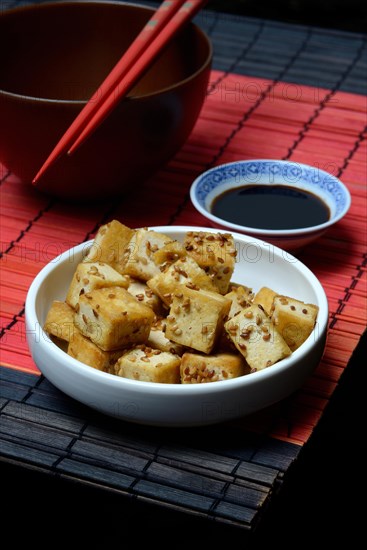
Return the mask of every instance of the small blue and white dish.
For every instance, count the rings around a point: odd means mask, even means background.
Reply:
[[[203,173],[195,179],[190,190],[191,202],[213,227],[246,234],[270,243],[286,250],[296,250],[302,248],[318,238],[332,226],[343,218],[351,206],[351,196],[345,185],[335,176],[318,168],[290,161],[260,159],[248,161],[238,161],[217,166]]]

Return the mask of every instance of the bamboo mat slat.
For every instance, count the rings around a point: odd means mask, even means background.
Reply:
[[[367,190],[366,135],[366,36],[203,11],[196,20],[210,35],[214,48],[214,63],[204,107],[191,136],[175,157],[136,192],[132,190],[123,200],[90,205],[74,205],[51,199],[22,184],[5,167],[0,167],[0,255],[1,259],[0,310],[0,420],[1,460],[11,461],[55,475],[119,492],[125,497],[252,530],[275,493],[281,486],[285,475],[318,424],[367,325],[366,234]],[[352,196],[352,206],[347,216],[313,245],[296,254],[321,280],[327,295],[330,309],[329,337],[322,362],[300,390],[285,400],[255,414],[217,426],[179,431],[147,428],[107,419],[64,395],[39,374],[29,355],[24,324],[24,301],[31,281],[43,266],[64,250],[92,238],[101,224],[115,217],[131,227],[162,225],[207,225],[190,204],[188,192],[193,179],[204,170],[223,162],[264,157],[286,159],[311,164],[339,176],[348,187]],[[7,5],[20,5],[17,1],[10,0]]]

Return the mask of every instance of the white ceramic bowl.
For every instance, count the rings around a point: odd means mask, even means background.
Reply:
[[[324,290],[315,275],[303,264],[289,253],[247,236],[233,233],[238,253],[233,280],[251,287],[256,291],[262,286],[269,286],[278,292],[290,295],[306,302],[318,305],[319,311],[316,327],[305,343],[289,357],[266,369],[234,379],[210,383],[181,385],[145,382],[122,378],[96,370],[72,358],[53,343],[42,329],[48,311],[53,300],[64,300],[74,271],[93,241],[81,244],[65,252],[46,265],[35,278],[29,289],[26,301],[26,328],[28,342],[33,359],[40,370],[48,380],[65,393],[83,403],[108,415],[132,422],[160,426],[196,426],[216,423],[249,414],[277,402],[299,388],[318,364],[322,356],[326,340],[328,317],[328,303]],[[177,226],[165,226],[152,228],[180,240],[188,230],[199,230],[204,228]]]
[[[206,219],[209,224],[216,228],[243,233],[258,238],[287,250],[297,250],[307,245],[319,237],[346,214],[351,204],[351,199],[349,191],[339,179],[318,168],[290,161],[260,159],[248,161],[238,161],[217,166],[203,173],[193,182],[190,192],[191,201],[194,206]],[[288,186],[311,193],[323,201],[329,209],[330,216],[328,221],[314,226],[295,229],[262,229],[246,226],[246,213],[243,214],[244,224],[239,225],[215,216],[211,211],[211,206],[214,200],[225,191],[247,185],[269,186],[274,184]]]

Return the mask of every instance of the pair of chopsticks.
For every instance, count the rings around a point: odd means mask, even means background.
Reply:
[[[190,1],[182,0],[165,0],[155,12],[133,42],[108,75],[64,134],[34,178],[32,184],[36,184],[41,177],[56,161],[63,153],[72,154],[96,129],[115,107],[120,100],[124,98],[168,43],[185,24],[206,4],[208,0],[194,0]]]

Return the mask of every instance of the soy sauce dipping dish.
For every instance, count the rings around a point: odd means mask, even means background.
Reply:
[[[219,165],[199,175],[192,184],[190,191],[191,203],[212,227],[243,233],[260,239],[289,251],[301,249],[321,236],[332,226],[343,218],[348,211],[351,203],[351,196],[346,186],[336,177],[321,169],[296,162],[265,159],[240,161]],[[218,214],[215,209],[220,207],[221,200],[226,200],[223,211]]]
[[[263,370],[229,380],[197,384],[170,384],[147,382],[123,378],[94,369],[70,356],[53,342],[42,329],[49,309],[53,300],[64,300],[77,265],[84,257],[93,242],[86,242],[66,251],[46,265],[35,278],[28,291],[25,310],[27,340],[33,359],[40,370],[49,381],[65,393],[80,402],[109,416],[134,423],[166,427],[202,426],[225,421],[244,416],[276,403],[298,389],[318,365],[323,354],[327,334],[328,314],[328,302],[322,286],[317,278],[304,264],[289,253],[276,247],[269,248],[264,242],[238,233],[233,233],[237,254],[233,281],[249,286],[255,291],[264,286],[270,286],[278,292],[318,306],[319,310],[315,328],[306,341],[287,358]],[[214,230],[210,228],[179,226],[163,226],[150,228],[182,241],[187,231]]]

